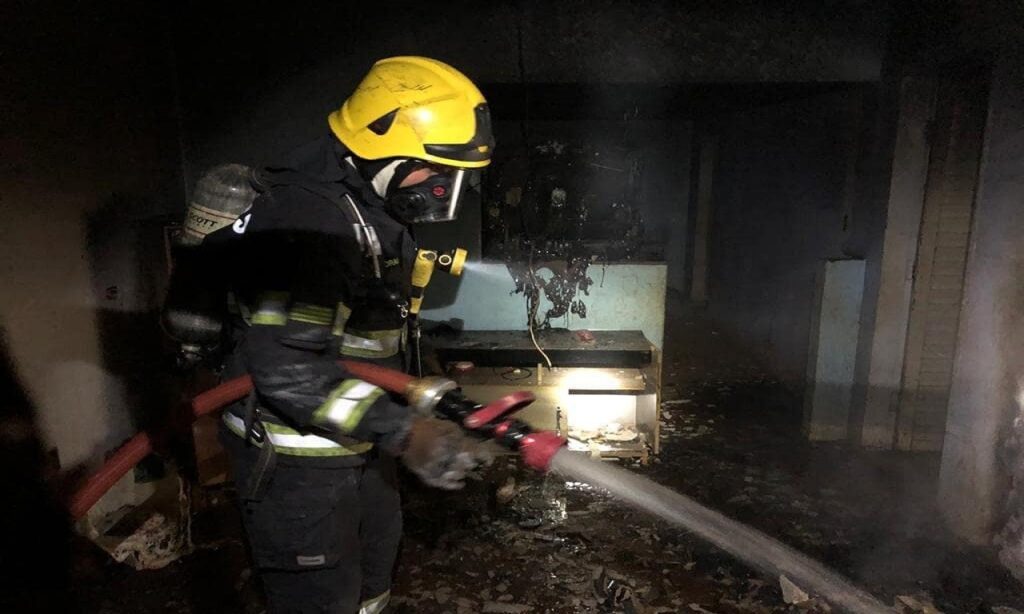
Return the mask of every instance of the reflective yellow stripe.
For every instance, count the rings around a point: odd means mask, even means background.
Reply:
[[[277,453],[294,456],[315,457],[330,457],[347,456],[366,453],[374,446],[369,442],[359,442],[346,446],[325,438],[314,435],[303,434],[287,426],[271,423],[263,422],[267,437]],[[242,419],[228,412],[224,412],[223,421],[230,431],[240,437],[244,437],[244,423]],[[261,447],[263,443],[252,441],[257,447]]]
[[[332,330],[332,334],[339,337],[343,335],[346,323],[351,315],[352,311],[348,306],[341,302],[339,302],[336,309]]]
[[[369,442],[361,442],[348,446],[342,446],[336,450],[338,451],[323,449],[295,447],[291,447],[274,443],[275,451],[279,453],[292,456],[313,457],[328,457],[347,456],[363,454],[372,449],[373,444]]]
[[[286,324],[287,320],[287,316],[283,314],[274,314],[258,312],[252,315],[251,323],[257,325],[282,326]]]
[[[260,295],[257,302],[257,310],[252,314],[251,323],[258,325],[283,326],[287,321],[287,305],[290,295],[286,292],[267,292]]]
[[[257,304],[257,310],[252,314],[251,323],[256,324],[282,326],[290,320],[324,326],[330,326],[335,319],[335,310],[329,307],[305,303],[297,302],[288,307],[289,294],[285,292],[269,292],[261,295]]]
[[[330,308],[321,306],[304,303],[296,303],[288,310],[288,318],[292,320],[324,326],[331,325],[334,319],[334,310]]]
[[[383,394],[383,390],[369,383],[354,379],[344,380],[330,395],[326,400],[316,411],[313,416],[314,422],[325,427],[339,430],[343,433],[350,433],[357,427],[372,404]]]

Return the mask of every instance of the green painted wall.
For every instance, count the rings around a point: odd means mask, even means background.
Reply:
[[[574,329],[607,330],[642,330],[647,338],[661,350],[663,344],[666,288],[666,264],[615,264],[590,266],[589,275],[593,280],[588,296],[581,296],[587,307],[587,318],[569,314],[566,318],[552,321],[552,325]],[[439,273],[427,290],[425,308],[421,315],[422,319],[437,321],[461,319],[465,330],[525,330],[527,325],[526,300],[522,294],[511,294],[516,285],[504,264],[475,262],[468,265],[462,277],[453,280]],[[536,272],[547,279],[552,273],[542,266]],[[542,298],[539,314],[552,306]]]

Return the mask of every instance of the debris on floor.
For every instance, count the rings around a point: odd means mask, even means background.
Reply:
[[[485,614],[489,613],[500,614],[520,614],[533,611],[534,610],[533,606],[489,601],[484,604],[483,611]]]
[[[114,561],[130,566],[136,570],[157,570],[166,566],[193,551],[191,536],[191,507],[187,482],[174,473],[153,482],[153,494],[137,506],[124,508],[110,514],[100,522],[100,526],[110,525],[101,531],[89,518],[84,520],[84,533],[90,536],[93,542],[108,553]]]
[[[788,604],[799,604],[807,602],[811,597],[806,592],[795,584],[784,575],[779,578],[780,587],[782,592],[784,602]]]
[[[943,614],[934,605],[928,595],[924,594],[919,594],[915,595],[897,595],[895,602],[895,607],[898,612],[929,614]]]
[[[593,442],[597,443],[610,442],[627,442],[634,441],[639,437],[639,433],[635,428],[615,423],[611,423],[598,430],[569,430],[569,437],[584,442]]]
[[[744,352],[729,348],[724,334],[711,340],[695,315],[689,314],[695,325],[669,324],[665,371],[676,373],[662,405],[663,451],[650,465],[620,460],[624,466],[769,534],[836,569],[886,602],[909,612],[987,612],[1009,614],[1024,612],[1024,592],[991,551],[950,543],[938,521],[934,494],[937,456],[882,456],[836,444],[808,443],[800,433],[799,401]],[[587,484],[528,472],[504,458],[490,468],[487,478],[454,493],[429,489],[413,479],[403,479],[405,529],[389,614],[679,614],[771,614],[830,611],[823,599],[793,591],[777,578],[763,576],[684,531],[659,524]],[[249,567],[231,487],[222,486],[212,505],[196,517],[196,551],[159,571],[140,574],[111,563],[94,578],[86,611],[110,614],[129,611],[141,613],[260,612],[260,602]]]
[[[163,568],[187,552],[187,539],[181,525],[156,512],[146,520],[139,529],[115,548],[112,554],[114,560],[131,566],[137,570],[150,570]]]

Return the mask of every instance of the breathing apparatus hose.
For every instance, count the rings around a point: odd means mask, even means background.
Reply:
[[[533,401],[530,393],[516,393],[484,406],[464,398],[451,381],[443,378],[417,378],[407,374],[368,363],[355,361],[339,361],[353,376],[391,392],[405,396],[415,410],[459,422],[465,430],[496,439],[503,445],[520,453],[528,465],[544,472],[550,459],[566,440],[549,431],[536,432],[521,421],[504,418]],[[143,432],[135,435],[119,448],[70,498],[69,509],[73,521],[82,518],[111,487],[154,450],[153,439]],[[194,397],[191,403],[191,419],[195,419],[214,412],[247,396],[253,388],[251,376],[245,375],[225,382]]]

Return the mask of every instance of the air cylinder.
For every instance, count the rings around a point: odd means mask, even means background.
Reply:
[[[240,164],[226,164],[211,168],[197,182],[184,222],[184,230],[173,249],[174,264],[162,315],[165,331],[180,344],[179,361],[185,365],[192,365],[213,354],[221,341],[224,324],[227,294],[222,248],[203,243],[207,235],[233,223],[250,207],[256,196],[252,169]]]
[[[185,245],[199,245],[208,234],[232,223],[250,206],[256,195],[253,185],[253,172],[249,167],[239,164],[224,164],[212,168],[203,175],[197,183],[186,215],[181,243]]]

